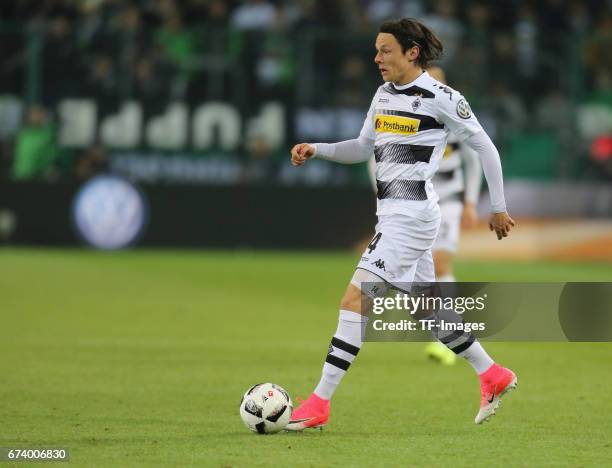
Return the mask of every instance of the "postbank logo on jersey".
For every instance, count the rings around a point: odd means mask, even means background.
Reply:
[[[376,114],[375,119],[375,131],[378,133],[391,133],[407,135],[413,135],[418,132],[420,124],[420,120],[407,117],[380,114]]]

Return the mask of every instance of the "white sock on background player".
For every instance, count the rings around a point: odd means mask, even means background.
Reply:
[[[313,392],[319,397],[328,400],[330,400],[340,382],[355,358],[363,343],[362,338],[362,334],[367,322],[368,318],[354,312],[346,310],[340,310],[338,326],[330,344],[327,356],[324,365],[321,380]]]

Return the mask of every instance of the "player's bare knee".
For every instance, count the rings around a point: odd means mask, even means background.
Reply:
[[[352,284],[349,284],[341,300],[340,305],[341,310],[347,310],[352,311],[358,313],[362,313],[361,308],[361,290]]]
[[[353,276],[341,301],[341,309],[348,310],[359,313],[367,316],[372,308],[374,298],[383,296],[387,293],[389,286],[384,280],[377,275],[361,268],[357,268]]]

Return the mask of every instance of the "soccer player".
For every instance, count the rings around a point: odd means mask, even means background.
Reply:
[[[441,214],[441,224],[432,250],[436,280],[442,282],[456,282],[453,270],[453,260],[457,249],[461,227],[470,228],[474,226],[477,220],[476,206],[478,201],[481,182],[481,167],[478,156],[468,145],[460,143],[457,138],[451,132],[437,171],[432,180],[434,188],[439,197],[439,203]],[[425,352],[427,356],[445,365],[453,365],[456,360],[456,354],[439,341],[435,340],[425,347]],[[445,73],[440,66],[429,66],[427,70],[431,77],[446,85]],[[377,191],[376,178],[376,160],[372,156],[368,162],[368,172],[373,188]]]
[[[460,93],[432,78],[426,70],[429,62],[440,57],[443,49],[441,42],[431,30],[416,20],[405,18],[382,23],[376,38],[375,61],[385,82],[375,94],[358,138],[333,144],[296,144],[291,151],[292,164],[299,167],[312,157],[343,163],[366,162],[373,152],[376,159],[376,174],[378,190],[376,234],[364,252],[341,300],[338,326],[329,346],[320,381],[309,398],[294,410],[287,429],[296,431],[325,425],[328,421],[331,397],[363,345],[363,328],[367,322],[368,307],[362,308],[361,297],[373,297],[375,291],[365,290],[374,283],[392,285],[415,282],[430,283],[435,281],[432,250],[440,224],[440,207],[431,180],[443,155],[450,132],[473,149],[480,157],[489,189],[492,209],[489,225],[500,240],[508,235],[514,223],[506,211],[501,165],[498,152],[472,112],[468,103]],[[504,393],[516,387],[517,379],[513,372],[495,363],[471,333],[452,333],[439,339],[454,352],[468,361],[480,377],[481,403],[475,422],[480,424],[494,414]]]

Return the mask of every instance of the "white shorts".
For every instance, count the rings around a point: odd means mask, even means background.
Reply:
[[[443,250],[453,253],[457,252],[461,226],[461,220],[463,208],[463,203],[457,199],[440,203],[441,217],[441,222],[439,232],[433,247],[433,251]]]
[[[435,272],[432,254],[432,247],[437,235],[440,223],[439,217],[429,221],[424,221],[410,216],[397,214],[379,216],[375,235],[362,255],[357,267],[373,273],[389,283],[403,289],[401,283],[424,282],[435,282]]]

